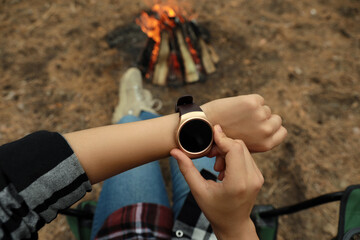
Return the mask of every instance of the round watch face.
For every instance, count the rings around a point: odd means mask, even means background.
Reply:
[[[204,150],[211,144],[212,140],[212,128],[207,122],[200,119],[192,119],[184,124],[181,129],[179,135],[179,141],[181,145],[186,151],[194,153],[200,152]]]

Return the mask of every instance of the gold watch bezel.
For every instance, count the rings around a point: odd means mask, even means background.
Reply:
[[[192,152],[188,151],[182,147],[179,137],[182,127],[188,122],[196,119],[197,120],[201,120],[205,122],[210,126],[211,130],[213,130],[213,126],[207,118],[204,112],[200,111],[192,111],[194,112],[189,112],[181,116],[180,119],[179,125],[176,134],[176,143],[179,149],[185,153],[189,158],[198,158],[204,156],[206,156],[210,151],[213,144],[214,139],[213,138],[213,133],[212,135],[210,144],[203,150],[199,152]]]

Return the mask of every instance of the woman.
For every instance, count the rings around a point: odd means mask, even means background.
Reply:
[[[251,209],[262,183],[263,179],[249,153],[268,151],[282,142],[287,133],[279,116],[271,113],[270,108],[264,104],[264,99],[258,95],[250,95],[219,99],[200,106],[213,126],[215,143],[209,156],[217,158],[207,162],[215,165],[214,170],[220,173],[219,178],[220,182],[211,182],[203,179],[193,162],[177,148],[174,135],[180,118],[176,113],[154,118],[145,117],[154,112],[149,105],[153,101],[147,91],[142,89],[140,70],[132,68],[128,70],[121,81],[120,92],[120,104],[114,116],[114,121],[126,118],[125,114],[150,119],[113,125],[64,134],[45,132],[37,132],[17,141],[0,147],[0,166],[1,170],[0,181],[0,217],[1,223],[0,238],[16,239],[37,238],[37,232],[43,225],[56,217],[58,210],[67,208],[80,199],[86,192],[91,190],[91,185],[112,177],[128,170],[154,163],[158,159],[171,155],[177,159],[179,168],[204,216],[209,220],[213,231],[219,239],[238,237],[243,234],[249,238],[256,238],[255,229],[249,217]],[[104,205],[113,207],[103,215],[95,214],[93,230],[93,237],[100,232],[107,237],[111,237],[111,231],[107,234],[109,219],[114,212],[135,204],[131,195],[127,205]],[[179,199],[173,204],[177,207],[176,218],[180,215],[189,191],[187,185],[181,192]],[[156,211],[164,206],[164,212],[171,211],[165,199],[165,203],[157,204],[152,208]],[[189,224],[191,234],[201,231],[193,224]],[[181,233],[177,229],[173,229],[173,235],[179,237]],[[180,223],[175,220],[170,225],[175,227]],[[139,229],[133,229],[129,232],[136,234]],[[153,226],[149,233],[156,231],[157,227]],[[104,192],[104,196],[115,195]],[[102,205],[100,196],[98,209]],[[127,185],[131,179],[121,185]],[[186,231],[181,231],[183,238]],[[123,196],[128,193],[121,191]],[[128,238],[124,234],[121,238]],[[207,160],[195,160],[200,162]],[[165,234],[164,238],[170,237]]]

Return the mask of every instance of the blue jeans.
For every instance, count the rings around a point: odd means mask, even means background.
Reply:
[[[97,205],[93,221],[91,239],[94,239],[96,235],[106,220],[108,216],[120,208],[140,202],[153,203],[165,206],[170,208],[170,204],[160,166],[159,161],[154,161],[127,171],[117,175],[104,181],[101,193]],[[172,209],[176,220],[185,199],[190,190],[183,176],[180,171],[176,160],[170,157],[170,167],[172,183],[173,199]],[[194,160],[194,164],[199,171],[206,169],[216,175],[219,175],[213,169],[215,158],[210,158],[205,157]],[[128,115],[122,118],[119,123],[125,123],[150,119],[159,116],[148,112],[141,112],[139,117]]]

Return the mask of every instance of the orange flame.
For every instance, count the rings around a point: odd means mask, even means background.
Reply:
[[[171,29],[177,26],[176,25],[175,19],[181,22],[185,22],[185,17],[189,20],[197,16],[193,15],[191,17],[191,11],[185,9],[185,5],[181,8],[180,6],[170,2],[169,0],[168,3],[156,4],[151,7],[151,11],[143,11],[140,16],[136,19],[136,23],[140,26],[142,30],[147,36],[155,41],[155,43],[152,51],[151,58],[149,65],[149,69],[153,68],[156,62],[159,52],[160,45],[161,39],[161,32],[166,29]],[[194,59],[196,59],[200,62],[195,49],[192,47],[191,43],[187,42],[190,46],[190,50]],[[179,69],[179,63],[176,61],[174,63]],[[147,78],[151,77],[149,71],[146,75]]]
[[[156,42],[160,42],[161,38],[160,39],[160,34],[161,30],[166,28],[167,26],[171,27],[175,27],[175,23],[173,19],[177,16],[175,9],[171,8],[170,6],[164,5],[156,4],[151,8],[152,14],[150,14],[146,12],[145,11],[141,13],[140,17],[136,19],[136,23],[140,26],[142,30],[148,37],[153,39]]]
[[[147,34],[148,37],[153,39],[156,42],[160,42],[160,33],[161,27],[160,29],[161,24],[159,20],[152,16],[149,16],[149,14],[145,12],[142,12],[139,18],[136,19],[136,23],[140,26],[143,32]]]
[[[153,39],[156,42],[160,42],[161,38],[160,39],[160,34],[161,30],[168,28],[172,28],[176,26],[175,18],[179,18],[180,22],[185,22],[184,16],[188,15],[187,11],[175,5],[173,6],[169,4],[155,4],[151,9],[150,13],[143,11],[140,16],[140,17],[136,19],[136,23],[140,26],[142,30],[148,37]],[[190,16],[186,16],[189,20],[194,17]]]
[[[198,54],[196,50],[193,46],[189,37],[186,37],[186,41],[188,45],[189,50],[195,63],[196,64],[200,64],[201,62],[198,56]]]
[[[175,20],[174,22],[175,17],[180,16],[178,7],[172,7],[169,5],[155,4],[151,9],[151,15],[147,12],[143,11],[140,16],[140,17],[136,19],[136,23],[140,26],[142,30],[147,36],[155,41],[155,44],[152,53],[150,64],[151,69],[154,63],[155,63],[158,56],[160,43],[161,39],[161,32],[163,29],[176,27]]]

